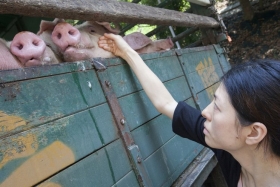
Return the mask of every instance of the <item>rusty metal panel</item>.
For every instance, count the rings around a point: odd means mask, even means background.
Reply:
[[[175,179],[179,177],[180,173],[192,162],[202,149],[204,147],[201,145],[186,139],[184,139],[178,136],[174,136],[174,137],[161,146],[162,147],[154,152],[152,155],[147,158],[144,162],[147,168],[149,175],[153,182],[153,186],[169,186],[173,183]]]
[[[0,140],[1,159],[0,166],[0,183],[4,186],[31,186],[51,176],[59,171],[68,167],[86,156],[108,144],[118,138],[118,134],[113,123],[113,120],[108,105],[104,104],[69,116],[40,126],[5,138]]]
[[[99,79],[101,83],[103,89],[110,107],[120,134],[120,135],[129,157],[140,186],[152,186],[150,179],[146,171],[145,167],[142,163],[142,158],[141,153],[137,145],[135,144],[126,121],[119,104],[116,96],[112,87],[107,71],[103,71],[98,73]]]
[[[94,59],[99,62],[103,62],[107,68],[97,72],[92,68],[93,60],[17,70],[2,71],[0,77],[0,174],[0,186],[29,186],[34,185],[45,186],[50,184],[58,186],[75,186],[79,184],[101,186],[127,185],[132,186],[170,186],[195,159],[204,147],[196,143],[179,137],[172,132],[170,119],[160,114],[152,105],[135,76],[126,63],[120,57],[110,59]],[[193,106],[202,109],[212,100],[213,94],[219,83],[219,79],[230,67],[224,56],[223,51],[219,46],[208,46],[192,49],[172,50],[164,52],[141,55],[145,62],[158,76],[177,101],[184,101]]]
[[[187,78],[194,98],[197,104],[201,110],[205,108],[210,102],[213,98],[214,93],[219,84],[220,79],[223,75],[230,67],[229,63],[226,60],[223,53],[223,49],[215,45],[210,45],[212,46],[199,47],[195,49],[186,49],[176,50],[179,55],[178,57],[182,65],[185,75]]]
[[[72,72],[74,73],[61,74],[54,76],[38,77],[24,81],[18,81],[7,83],[2,83],[0,91],[0,109],[6,116],[17,116],[22,119],[22,123],[17,123],[17,121],[11,121],[8,123],[4,122],[0,124],[1,129],[0,133],[0,137],[19,132],[32,128],[50,121],[55,120],[74,113],[105,102],[105,97],[99,84],[94,70],[88,70],[90,71]],[[55,65],[52,69],[56,69]],[[12,120],[12,117],[8,118]]]
[[[203,147],[196,143],[189,140],[180,138],[173,133],[171,127],[171,120],[164,116],[158,113],[143,90],[135,76],[128,66],[120,62],[113,62],[111,61],[104,64],[110,64],[106,70],[98,74],[102,84],[104,84],[103,88],[108,102],[114,101],[113,107],[119,104],[119,108],[112,110],[112,111],[118,119],[115,121],[119,121],[124,118],[126,122],[125,125],[130,128],[131,134],[128,136],[130,141],[124,140],[135,165],[135,161],[142,163],[146,173],[151,181],[147,186],[170,186],[173,182],[187,166],[193,160]],[[185,76],[184,75],[176,53],[171,51],[164,53],[158,53],[142,55],[145,62],[157,75],[169,90],[176,100],[185,100],[194,106],[195,104]],[[116,95],[112,96],[110,91],[105,90],[111,88]],[[135,149],[133,152],[131,149],[131,143]],[[125,128],[121,124],[120,129]],[[119,110],[123,111],[120,115]],[[136,171],[140,169],[136,167]],[[145,181],[145,177],[141,178]]]

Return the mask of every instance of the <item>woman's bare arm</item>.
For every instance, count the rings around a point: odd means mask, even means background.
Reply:
[[[134,72],[139,80],[144,90],[153,104],[159,112],[167,116],[172,119],[174,111],[177,105],[177,103],[163,84],[160,80],[150,69],[144,62],[140,56],[123,40],[121,36],[112,34],[106,34],[100,38],[99,43],[99,47],[103,48],[103,49],[111,52],[117,56],[119,56],[125,60],[129,64],[131,68]]]

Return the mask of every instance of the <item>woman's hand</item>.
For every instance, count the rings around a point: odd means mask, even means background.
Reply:
[[[120,35],[110,34],[105,33],[103,37],[102,35],[99,39],[98,44],[100,48],[102,48],[107,51],[111,52],[115,55],[120,57],[126,60],[127,53],[130,52],[135,52],[127,43]]]

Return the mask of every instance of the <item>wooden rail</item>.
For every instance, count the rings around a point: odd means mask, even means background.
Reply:
[[[47,0],[49,1],[41,0],[0,0],[0,13],[5,14],[16,14],[20,15],[42,17],[87,20],[99,21],[118,22],[135,23],[139,24],[142,23],[158,25],[184,26],[188,27],[211,28],[219,27],[219,23],[214,18],[176,11],[131,3],[121,2],[109,0],[90,0],[92,1],[84,0]]]

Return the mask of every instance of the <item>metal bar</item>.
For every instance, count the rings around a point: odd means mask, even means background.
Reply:
[[[169,29],[173,38],[174,37],[176,36],[172,27],[173,26],[169,26]],[[181,47],[178,41],[175,42],[175,43],[178,49],[181,49]]]
[[[188,29],[185,31],[172,38],[173,43],[174,42],[177,41],[181,39],[187,35],[191,34],[200,29],[196,28],[191,28],[189,29]]]
[[[202,39],[198,40],[195,42],[186,46],[186,48],[196,47],[202,45]]]
[[[135,144],[130,131],[129,127],[126,122],[117,98],[109,81],[109,76],[106,70],[105,71],[99,72],[97,74],[108,103],[112,114],[114,118],[115,122],[124,145],[126,148],[127,154],[129,158],[131,163],[140,186],[151,187],[152,183],[146,170],[143,163],[141,153],[138,146]]]
[[[171,32],[172,37],[173,37],[177,36],[175,34],[172,26],[169,26],[170,34]],[[175,43],[178,49],[181,49],[180,45],[178,41],[175,42]],[[161,0],[158,0],[159,5],[161,2]]]

